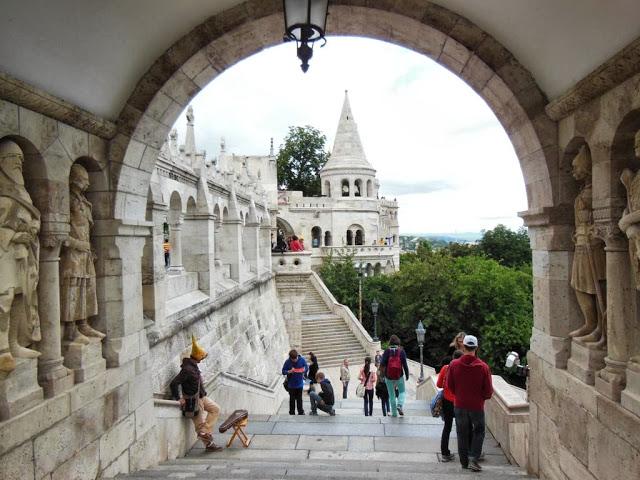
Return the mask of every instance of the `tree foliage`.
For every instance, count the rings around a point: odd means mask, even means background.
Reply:
[[[325,151],[326,136],[312,126],[298,127],[291,126],[285,140],[278,153],[277,160],[277,173],[280,188],[289,190],[302,191],[305,196],[321,195],[321,189],[319,172],[328,159],[330,154]]]
[[[512,231],[500,223],[492,230],[485,231],[478,245],[480,251],[488,257],[498,261],[501,265],[513,267],[531,263],[531,251],[529,239],[525,228],[523,227],[517,231]]]
[[[475,254],[465,251],[464,255],[454,254],[448,249],[434,250],[428,242],[422,242],[415,253],[402,254],[400,271],[392,275],[368,277],[363,279],[363,326],[373,334],[373,318],[370,307],[373,297],[379,302],[378,321],[378,336],[384,341],[394,332],[400,337],[410,357],[417,360],[419,355],[415,332],[418,321],[422,321],[427,331],[424,353],[425,363],[434,366],[439,364],[454,336],[461,331],[478,336],[480,341],[480,355],[491,367],[494,373],[510,376],[503,366],[507,352],[515,350],[523,357],[528,349],[533,321],[531,266],[509,267],[479,252]],[[331,259],[322,266],[320,275],[339,302],[349,306],[356,315],[358,311],[358,275],[351,257],[345,257],[336,262]],[[498,253],[502,259],[508,256]]]

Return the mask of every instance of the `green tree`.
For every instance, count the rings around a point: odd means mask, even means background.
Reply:
[[[516,232],[508,229],[505,225],[499,224],[492,230],[484,231],[478,246],[480,251],[488,257],[493,259],[505,266],[514,267],[531,263],[531,249],[529,240],[526,229],[523,227]]]
[[[320,195],[321,191],[319,172],[329,158],[330,153],[325,151],[326,136],[312,126],[298,127],[290,126],[288,134],[285,139],[284,144],[280,148],[277,159],[277,174],[280,188],[289,190],[302,191],[305,196]]]

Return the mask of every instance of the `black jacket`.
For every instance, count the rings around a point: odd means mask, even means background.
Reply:
[[[326,405],[333,406],[335,402],[333,387],[328,379],[324,379],[320,384],[322,391],[319,395],[325,403]]]
[[[198,391],[198,386],[200,386],[200,398],[206,396],[206,392],[203,384],[201,374],[197,362],[191,358],[185,358],[182,363],[181,370],[177,376],[171,381],[170,386],[172,396],[175,401],[180,399],[179,385],[182,389],[182,394],[190,396],[195,395]]]

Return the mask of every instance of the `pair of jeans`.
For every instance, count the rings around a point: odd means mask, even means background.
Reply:
[[[447,456],[451,454],[449,447],[449,443],[450,435],[452,428],[454,416],[454,406],[452,402],[444,398],[443,397],[442,404],[442,410],[441,414],[444,424],[441,437],[441,454]]]
[[[381,403],[382,411],[383,416],[387,416],[388,413],[390,413],[389,397],[387,396],[388,397],[383,397],[380,399]]]
[[[364,400],[364,412],[365,416],[372,416],[373,406],[373,402],[374,390],[372,389],[365,389],[365,393],[363,398]]]
[[[318,409],[330,414],[333,410],[333,405],[321,404],[320,403],[322,399],[319,394],[314,391],[309,391],[309,394],[311,406],[311,413],[316,414]]]
[[[294,416],[295,412],[295,408],[297,405],[297,409],[299,416],[304,414],[303,406],[302,397],[303,388],[289,388],[289,414]]]
[[[343,381],[342,383],[343,387],[343,391],[342,398],[345,399],[347,398],[347,393],[349,381]]]
[[[405,380],[403,376],[396,380],[391,380],[385,377],[385,383],[387,387],[389,394],[389,401],[390,403],[392,416],[397,417],[397,409],[398,407],[402,408],[405,402],[406,395],[405,388]],[[398,389],[398,395],[396,398],[396,386]]]
[[[483,410],[479,411],[468,410],[459,408],[454,408],[459,456],[461,465],[466,467],[471,459],[477,461],[481,455],[485,432],[485,416]]]

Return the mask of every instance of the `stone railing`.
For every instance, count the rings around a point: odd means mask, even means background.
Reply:
[[[350,254],[356,257],[363,256],[384,256],[393,255],[399,246],[377,245],[348,245],[346,246],[328,246],[320,247],[323,255],[330,255],[328,254],[341,255]]]
[[[528,451],[529,419],[529,404],[526,391],[522,389],[509,384],[500,376],[494,375],[492,379],[494,391],[492,398],[485,403],[485,413],[487,427],[499,443],[502,449],[511,462],[525,468],[527,467]]]
[[[528,450],[529,418],[529,404],[526,398],[526,391],[522,389],[509,384],[501,376],[493,375],[492,379],[494,391],[492,398],[485,403],[485,416],[487,428],[493,435],[510,461],[524,468],[527,468]],[[437,375],[433,374],[417,387],[416,399],[430,401],[439,389],[436,387]]]
[[[311,270],[311,251],[302,251],[300,252],[283,252],[285,253],[272,252],[272,269],[275,274],[280,275],[309,273]]]
[[[221,419],[238,408],[246,409],[252,414],[271,414],[276,411],[286,394],[281,386],[282,380],[281,375],[276,375],[270,385],[263,385],[240,376],[227,372],[219,372],[204,386],[211,398],[214,398],[221,408]],[[155,415],[158,426],[159,456],[158,461],[162,462],[185,456],[197,441],[196,435],[191,420],[183,417],[178,402],[170,399],[165,395],[157,395],[153,402]]]
[[[381,345],[379,341],[374,341],[366,330],[354,315],[349,308],[337,302],[337,301],[316,273],[313,271],[310,277],[310,281],[332,313],[343,319],[351,331],[356,337],[363,347],[372,357],[375,356],[376,351],[380,349]]]

